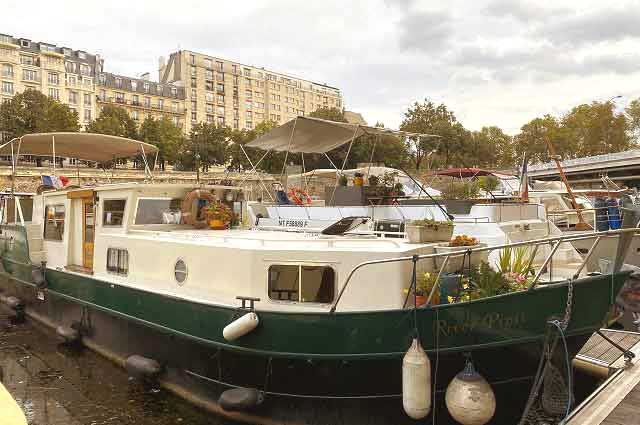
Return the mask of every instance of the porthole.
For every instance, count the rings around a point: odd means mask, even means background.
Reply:
[[[174,275],[175,279],[179,285],[185,284],[184,283],[187,278],[188,272],[186,264],[182,259],[178,259],[175,264],[174,269]]]

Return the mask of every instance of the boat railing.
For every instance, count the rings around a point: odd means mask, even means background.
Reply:
[[[565,209],[561,210],[556,210],[546,211],[547,220],[552,222],[557,225],[560,223],[566,225],[566,229],[570,229],[571,224],[568,219],[570,217],[577,217],[578,213],[576,209]],[[603,207],[580,208],[580,213],[584,214],[586,213],[589,215],[589,219],[593,218],[595,225],[595,220],[597,220],[597,216],[596,212],[599,210],[607,210],[612,207]],[[620,212],[620,219],[622,219],[622,208],[619,208]]]
[[[632,236],[640,232],[640,228],[628,228],[598,232],[575,234],[569,234],[517,242],[474,248],[446,253],[420,254],[409,256],[372,260],[363,262],[353,267],[347,276],[343,285],[330,310],[331,313],[335,312],[338,305],[355,273],[364,268],[374,265],[407,262],[414,262],[414,268],[419,260],[440,259],[441,263],[434,285],[427,299],[427,305],[434,295],[441,277],[451,259],[459,257],[469,256],[475,253],[482,253],[505,249],[511,249],[521,247],[534,247],[533,256],[536,256],[539,246],[550,246],[549,252],[545,257],[543,262],[537,267],[537,271],[529,285],[528,290],[534,289],[544,273],[548,273],[550,282],[553,278],[553,258],[561,244],[585,240],[594,240],[587,253],[581,257],[582,261],[577,266],[576,271],[572,274],[572,279],[577,279],[585,268],[592,255],[603,238],[608,237],[618,237],[619,245],[624,235]],[[617,253],[618,256],[625,257],[624,253]]]

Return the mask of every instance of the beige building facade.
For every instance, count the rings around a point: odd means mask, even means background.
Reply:
[[[270,120],[281,124],[299,115],[307,115],[319,108],[326,107],[344,108],[340,90],[334,87],[239,63],[191,51],[181,50],[170,55],[168,60],[160,59],[159,74],[159,81],[164,84],[175,84],[185,88],[186,130],[187,134],[194,125],[200,122],[214,123],[236,129],[252,129],[261,122]]]
[[[111,104],[125,108],[134,120],[140,124],[146,117],[160,118],[166,116],[188,135],[196,123],[205,122],[237,129],[254,129],[259,123],[270,120],[281,124],[299,115],[306,115],[322,107],[344,108],[340,90],[334,87],[209,55],[183,50],[171,54],[167,62],[161,57],[158,82],[151,81],[148,73],[139,78],[104,72],[104,60],[98,55],[42,42],[0,34],[0,101],[5,101],[27,89],[35,89],[65,104],[78,113],[79,124],[84,128],[98,116],[103,105]]]
[[[83,126],[88,125],[96,116],[97,110],[95,98],[96,75],[102,70],[103,61],[99,56],[82,51],[40,42],[34,42],[28,39],[0,34],[0,101],[5,101],[11,98],[16,94],[28,89],[37,90],[65,104],[78,113],[79,123]]]
[[[133,120],[139,124],[148,117],[156,119],[167,117],[178,127],[185,131],[185,119],[186,115],[185,102],[185,89],[172,84],[162,84],[150,81],[147,73],[140,78],[134,78],[103,72],[98,75],[97,94],[97,102],[100,107],[110,104],[116,106],[125,108]]]

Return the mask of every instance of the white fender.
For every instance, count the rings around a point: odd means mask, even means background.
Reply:
[[[459,423],[463,425],[483,425],[489,422],[495,413],[496,405],[495,395],[490,385],[480,374],[476,372],[471,362],[468,362],[463,371],[456,375],[447,388],[445,396],[445,400],[447,408],[452,417]]]
[[[228,341],[233,341],[255,329],[259,323],[259,318],[255,312],[250,312],[235,320],[228,325],[223,329],[223,337]]]
[[[413,339],[413,343],[403,358],[402,371],[402,387],[403,407],[408,416],[414,419],[421,419],[427,416],[431,407],[431,365],[428,357],[417,339]]]

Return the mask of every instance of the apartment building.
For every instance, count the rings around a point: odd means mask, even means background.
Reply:
[[[184,129],[186,112],[185,105],[185,88],[171,84],[163,84],[150,81],[149,74],[145,74],[138,78],[128,77],[104,72],[98,74],[97,91],[97,101],[99,106],[110,104],[125,108],[134,121],[141,123],[145,118],[150,117],[157,119],[164,117],[169,117],[177,127]]]
[[[78,113],[80,125],[86,125],[94,119],[97,113],[95,98],[95,77],[102,70],[103,61],[99,56],[82,51],[40,42],[34,42],[25,38],[18,38],[8,35],[0,34],[0,101],[6,101],[16,94],[28,89],[38,90],[47,95],[65,104]]]
[[[331,107],[342,108],[343,104],[340,90],[334,87],[294,77],[264,69],[190,51],[182,50],[171,54],[167,61],[160,57],[159,70],[159,81],[163,84],[174,84],[185,88],[185,105],[186,113],[185,132],[189,132],[192,126],[200,122],[214,123],[237,129],[253,129],[258,123],[268,120],[283,123],[299,115],[306,115],[320,107]]]

